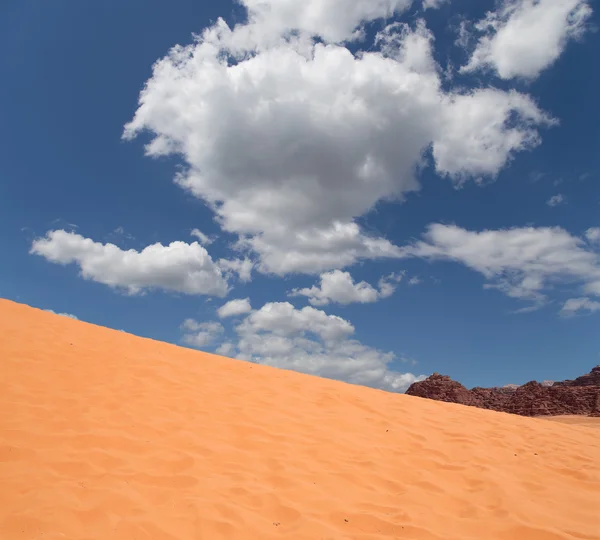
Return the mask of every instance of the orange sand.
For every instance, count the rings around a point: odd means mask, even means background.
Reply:
[[[99,327],[0,300],[0,539],[137,540],[302,539],[527,540],[600,539],[600,438],[596,430],[387,393],[209,355]]]
[[[559,422],[564,424],[582,426],[600,429],[600,417],[590,417],[574,415],[561,415],[563,416],[540,417],[540,418],[554,421]]]

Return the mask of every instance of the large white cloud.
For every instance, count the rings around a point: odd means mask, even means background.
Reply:
[[[125,289],[129,294],[138,294],[149,289],[160,289],[194,295],[211,295],[222,297],[228,293],[228,287],[221,271],[204,248],[197,243],[173,242],[166,247],[159,243],[148,246],[141,251],[123,250],[112,244],[103,244],[77,234],[61,230],[54,230],[47,233],[45,237],[36,239],[32,244],[30,252],[43,257],[50,262],[61,264],[75,264],[79,266],[83,278],[92,280],[112,287]]]
[[[533,79],[557,60],[570,40],[579,38],[585,32],[585,23],[593,12],[587,0],[501,0],[496,11],[488,13],[486,17],[475,26],[482,35],[467,65],[460,69],[464,72],[468,72],[483,68],[492,68],[503,80],[518,77]]]
[[[390,296],[395,292],[397,282],[401,279],[402,275],[391,275],[380,279],[377,289],[365,281],[355,283],[350,273],[336,270],[320,275],[320,285],[307,288],[295,289],[290,292],[288,296],[307,296],[311,304],[315,306],[322,306],[331,303],[347,304],[354,303],[371,303]]]
[[[463,264],[483,274],[488,281],[487,287],[496,287],[512,297],[533,300],[542,303],[545,299],[545,289],[556,283],[570,283],[580,286],[590,294],[600,294],[600,254],[589,248],[583,239],[576,237],[559,227],[527,227],[496,230],[471,231],[452,225],[434,224],[429,226],[423,239],[404,249],[404,255],[433,259],[452,260]]]
[[[395,360],[394,354],[369,347],[352,338],[355,329],[348,321],[311,307],[297,309],[289,303],[267,303],[260,309],[251,313],[236,329],[237,341],[222,343],[217,351],[240,359],[363,385],[399,392],[405,391],[411,383],[426,377],[391,370],[388,365]]]
[[[439,71],[432,54],[432,36],[421,21],[412,29],[403,24],[391,24],[375,40],[380,50],[353,54],[344,46],[311,42],[300,36],[266,42],[252,29],[259,11],[264,24],[282,30],[294,22],[310,34],[325,32],[333,42],[372,11],[383,14],[389,7],[401,8],[404,2],[350,2],[334,0],[315,1],[247,3],[251,10],[250,23],[231,29],[221,20],[203,33],[193,45],[177,47],[155,64],[152,78],[148,80],[133,120],[125,126],[124,138],[132,138],[147,130],[153,137],[146,148],[148,155],[181,154],[189,168],[175,178],[178,184],[211,206],[223,230],[239,235],[238,247],[258,254],[258,270],[282,275],[294,272],[316,273],[348,266],[359,260],[398,256],[398,248],[385,239],[366,235],[353,220],[371,210],[379,201],[397,199],[420,188],[414,172],[423,161],[423,154],[431,147],[437,171],[458,181],[474,176],[494,175],[518,152],[540,144],[537,127],[552,122],[528,96],[486,88],[453,94],[442,90]],[[320,17],[331,18],[338,30],[330,30]],[[348,10],[336,11],[343,3]]]
[[[341,42],[352,38],[356,33],[357,29],[362,23],[381,18],[388,18],[409,8],[413,0],[241,0],[241,4],[245,6],[248,10],[250,24],[244,30],[253,32],[261,35],[263,40],[267,38],[273,39],[291,31],[296,31],[320,37],[327,42]]]

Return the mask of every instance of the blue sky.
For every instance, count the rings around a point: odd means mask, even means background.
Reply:
[[[343,0],[214,2],[137,0],[97,3],[8,0],[0,8],[0,43],[3,53],[2,116],[0,124],[0,236],[0,296],[132,333],[241,358],[402,392],[417,376],[441,371],[471,387],[575,377],[598,363],[600,306],[600,73],[594,68],[600,48],[598,12],[585,0],[428,1],[396,0],[377,2]],[[189,48],[167,57],[175,45]]]

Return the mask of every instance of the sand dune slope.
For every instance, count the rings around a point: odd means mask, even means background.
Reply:
[[[357,387],[196,352],[71,320],[10,302],[0,300],[0,539],[59,540],[317,539],[514,540],[600,539],[600,437],[596,429],[504,414]]]
[[[552,421],[559,422],[564,424],[582,426],[598,429],[600,429],[600,417],[593,417],[570,415],[564,415],[562,416],[538,417],[541,419],[546,419]]]

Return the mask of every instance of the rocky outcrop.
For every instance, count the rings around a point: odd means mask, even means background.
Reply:
[[[435,373],[424,381],[413,383],[406,392],[410,395],[442,401],[455,403],[526,416],[555,415],[579,415],[600,416],[600,366],[596,366],[591,372],[576,379],[559,382],[545,381],[541,383],[532,381],[520,386],[508,384],[504,387],[484,388],[477,387],[470,390],[447,376]]]
[[[480,407],[483,405],[481,400],[476,395],[461,384],[453,380],[448,376],[442,375],[438,373],[434,373],[424,381],[417,383],[413,383],[405,393],[421,397],[424,397],[441,401],[457,403]]]
[[[600,387],[600,365],[593,368],[590,373],[584,375],[579,377],[574,380],[567,380],[560,382],[554,383],[554,385],[559,386],[595,386]]]

